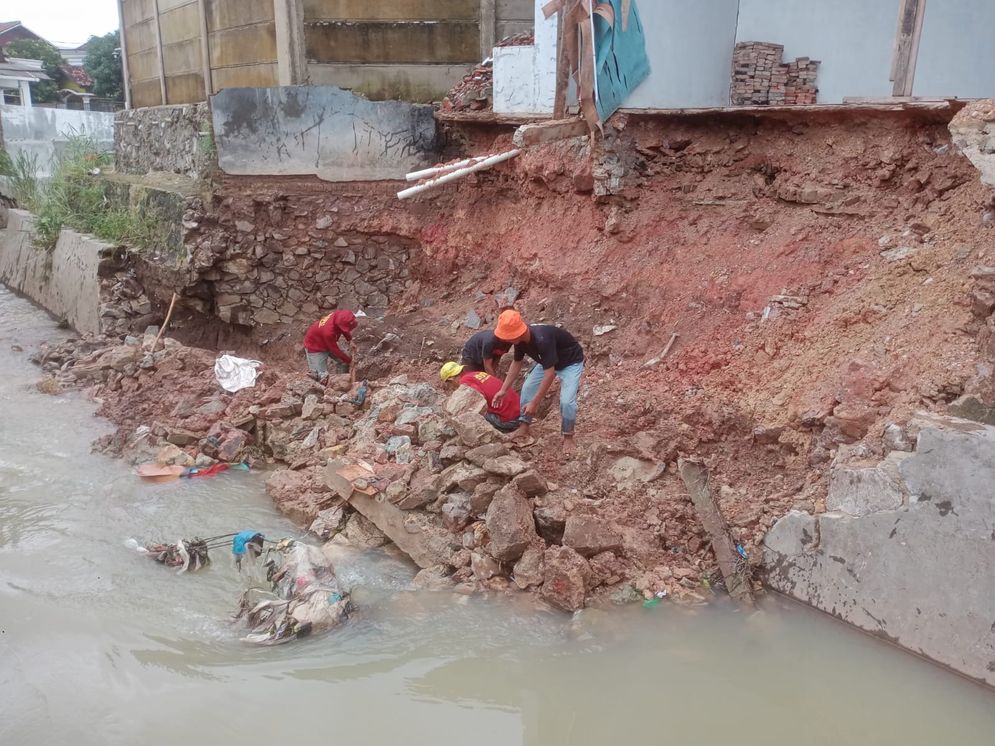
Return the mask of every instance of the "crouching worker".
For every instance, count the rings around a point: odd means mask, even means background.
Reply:
[[[470,387],[484,396],[487,404],[487,410],[483,417],[495,428],[504,432],[515,431],[519,425],[520,406],[518,394],[510,390],[500,403],[495,403],[494,397],[501,389],[501,380],[486,372],[467,370],[465,365],[454,362],[447,362],[441,367],[440,376],[443,382]]]
[[[512,393],[511,387],[522,369],[526,355],[537,363],[526,378],[521,391],[522,424],[513,437],[523,439],[527,437],[540,403],[546,395],[554,379],[560,379],[560,403],[561,425],[565,449],[572,449],[577,413],[577,396],[584,367],[584,352],[578,341],[566,330],[546,324],[527,325],[517,311],[508,310],[500,314],[495,332],[497,339],[513,345],[513,360],[500,391],[494,397],[494,406],[501,406],[503,399]]]
[[[475,334],[466,342],[462,351],[461,362],[465,370],[477,372],[483,371],[493,376],[497,376],[497,368],[503,355],[509,351],[510,345],[497,340],[492,330],[486,329]]]
[[[313,323],[305,333],[304,344],[309,371],[314,378],[323,384],[327,382],[328,370],[330,357],[334,356],[337,360],[338,372],[348,373],[353,359],[339,347],[338,340],[340,336],[352,345],[352,334],[358,324],[356,317],[350,310],[337,310]]]

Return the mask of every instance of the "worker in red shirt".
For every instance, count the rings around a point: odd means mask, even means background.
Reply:
[[[340,372],[348,372],[352,362],[352,357],[339,348],[338,340],[341,335],[352,346],[352,334],[358,324],[355,314],[347,310],[337,310],[313,323],[306,332],[303,342],[310,374],[321,383],[327,382],[329,357],[333,356],[338,360]]]
[[[458,378],[458,384],[470,387],[482,394],[487,402],[487,410],[483,417],[497,429],[507,433],[519,428],[520,407],[519,396],[514,390],[509,390],[504,397],[499,406],[494,406],[493,401],[494,395],[502,389],[502,380],[484,371],[466,370],[467,366],[454,362],[447,362],[441,367],[440,376],[444,383],[450,383]]]

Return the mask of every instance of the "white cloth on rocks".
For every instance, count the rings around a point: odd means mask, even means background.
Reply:
[[[234,393],[243,389],[254,387],[257,375],[257,367],[261,366],[262,362],[255,360],[245,359],[226,354],[219,357],[216,361],[214,369],[216,380],[226,391]]]

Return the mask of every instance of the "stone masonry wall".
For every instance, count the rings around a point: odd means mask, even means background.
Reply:
[[[285,194],[265,195],[220,197],[205,214],[188,213],[184,223],[194,276],[184,303],[233,324],[260,326],[311,319],[336,307],[381,311],[411,283],[408,262],[416,244],[411,239],[372,229],[364,224],[370,208],[354,197],[310,195],[293,198]]]
[[[206,102],[197,104],[162,106],[118,111],[114,124],[114,137],[116,166],[119,172],[142,175],[152,172],[169,172],[196,179],[202,178],[210,172],[216,161],[210,107]]]

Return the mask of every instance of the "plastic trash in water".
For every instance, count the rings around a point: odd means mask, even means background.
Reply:
[[[660,599],[655,597],[653,598],[644,600],[643,605],[644,608],[654,608],[660,604]]]
[[[254,387],[257,375],[257,368],[263,364],[259,361],[240,358],[229,355],[223,355],[216,360],[214,369],[216,380],[222,388],[229,392],[234,393],[243,389]]]

